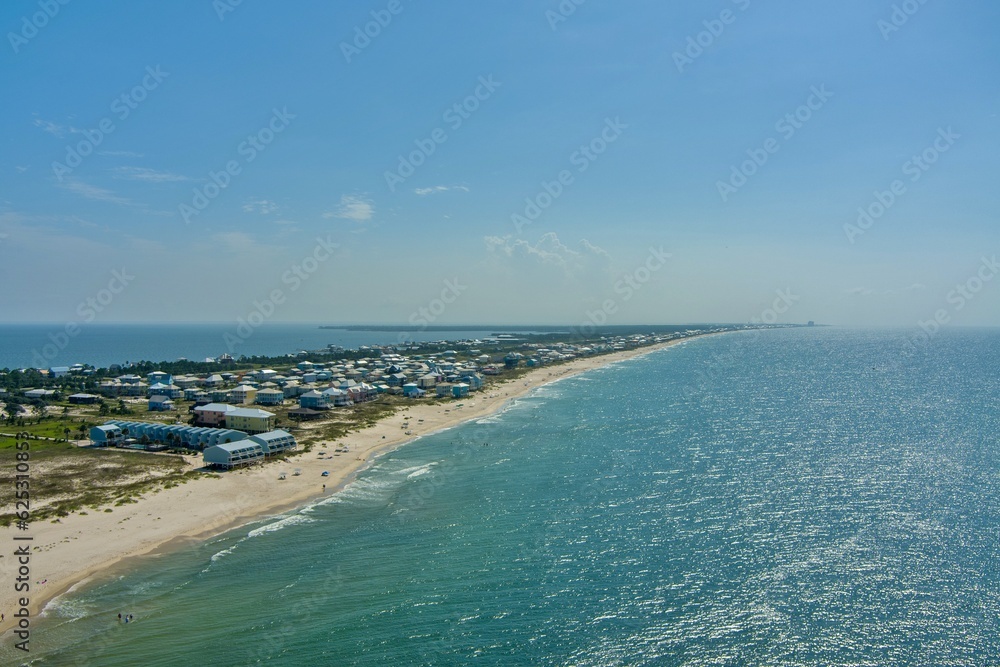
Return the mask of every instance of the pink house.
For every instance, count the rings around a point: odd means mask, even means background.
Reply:
[[[194,408],[196,416],[196,425],[201,426],[223,428],[225,427],[225,418],[228,413],[238,410],[235,406],[219,403],[211,403],[206,405]]]

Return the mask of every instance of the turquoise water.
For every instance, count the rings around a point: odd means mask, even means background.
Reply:
[[[544,387],[497,416],[421,439],[383,458],[339,495],[281,517],[273,517],[176,553],[142,559],[131,572],[58,599],[34,630],[32,665],[164,666],[189,665],[994,665],[1000,662],[1000,445],[1000,331],[946,332],[901,360],[897,335],[875,332],[804,329],[705,338]],[[0,664],[14,664],[21,658],[5,645]],[[119,625],[117,612],[134,613],[135,623]]]

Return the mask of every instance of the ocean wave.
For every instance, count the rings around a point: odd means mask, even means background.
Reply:
[[[431,463],[420,467],[407,475],[407,479],[411,479],[422,476],[426,474],[430,473],[437,464],[437,462],[433,462]]]
[[[247,538],[253,538],[270,533],[278,531],[291,526],[310,523],[314,523],[316,520],[304,515],[298,513],[293,515],[287,516],[273,523],[265,525],[251,531],[247,534]]]
[[[391,477],[387,475],[380,475],[357,479],[348,485],[340,492],[331,498],[331,504],[344,503],[377,503],[384,502],[392,491],[400,486],[404,481],[398,477]]]
[[[211,562],[215,562],[220,559],[232,554],[237,547],[242,543],[246,541],[246,537],[239,540],[231,546],[216,553],[211,556],[210,559]]]
[[[43,608],[39,615],[41,617],[54,617],[62,619],[66,619],[71,622],[84,618],[90,615],[90,610],[87,604],[80,598],[70,595],[73,590],[72,588],[65,593],[49,601]]]

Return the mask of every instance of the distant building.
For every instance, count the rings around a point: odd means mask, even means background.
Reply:
[[[69,367],[65,366],[61,366],[59,367],[53,367],[49,369],[49,373],[51,377],[56,378],[62,377],[68,375],[70,371]]]
[[[299,404],[301,408],[307,408],[315,410],[320,410],[327,409],[330,404],[330,398],[325,394],[314,390],[304,394],[299,397]]]
[[[230,390],[230,402],[238,405],[254,403],[255,398],[258,390],[250,385],[243,384]]]
[[[284,395],[281,390],[268,388],[266,389],[262,389],[257,392],[255,402],[260,405],[269,405],[274,406],[281,405],[284,399]]]
[[[151,385],[160,384],[169,385],[173,384],[173,378],[171,374],[160,371],[153,371],[147,375],[147,382]]]
[[[174,409],[174,403],[169,397],[157,395],[155,396],[151,396],[148,400],[148,411],[166,411]]]
[[[411,398],[418,398],[422,396],[426,393],[425,390],[421,389],[417,384],[413,383],[408,383],[402,386],[404,396]]]
[[[92,404],[97,403],[100,399],[100,397],[95,395],[83,393],[78,393],[68,397],[68,401],[72,404]]]
[[[40,389],[33,389],[24,392],[25,397],[29,398],[40,399],[50,398],[54,396],[55,392],[54,390]]]

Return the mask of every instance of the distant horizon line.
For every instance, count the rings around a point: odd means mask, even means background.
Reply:
[[[577,323],[496,323],[454,323],[416,326],[405,322],[337,322],[301,320],[264,322],[261,326],[285,325],[294,326],[313,326],[329,328],[359,328],[366,327],[385,328],[390,327],[415,331],[441,331],[474,328],[480,329],[501,328],[558,328],[577,329],[584,325]],[[213,320],[120,320],[85,323],[73,322],[81,328],[90,327],[136,325],[178,326],[187,325],[206,325],[233,326],[240,322],[232,320],[219,321]],[[808,322],[776,322],[771,324],[733,321],[727,322],[681,321],[683,322],[650,322],[611,324],[600,325],[596,328],[618,328],[652,326],[738,326],[758,324],[765,326],[805,326]],[[51,320],[13,321],[0,320],[0,326],[65,326],[67,322]],[[906,326],[904,325],[857,325],[862,326]],[[816,322],[816,326],[836,326]]]

